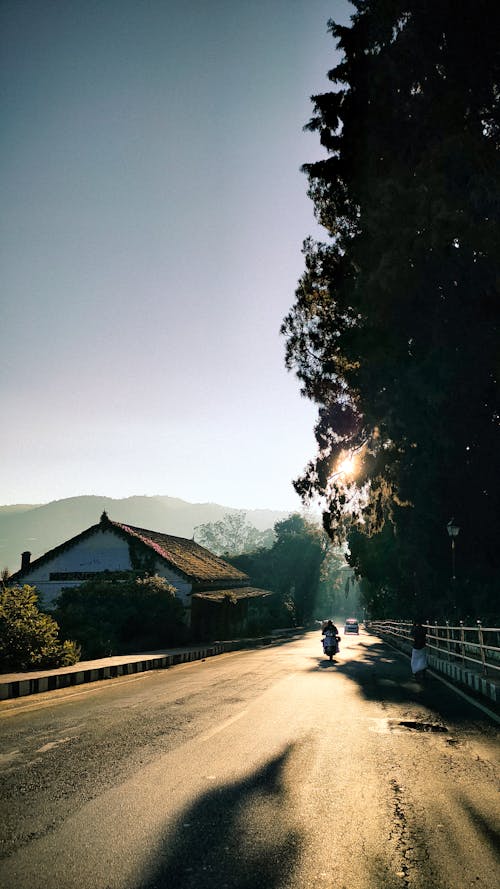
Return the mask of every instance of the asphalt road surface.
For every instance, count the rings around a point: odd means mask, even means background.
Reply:
[[[298,889],[348,889],[417,887],[421,889],[497,889],[500,884],[499,833],[499,751],[497,726],[486,715],[431,677],[422,686],[412,680],[408,659],[367,634],[342,638],[341,651],[332,664],[323,658],[319,632],[261,649],[233,653],[169,669],[1,703],[0,709],[0,886],[4,889]]]

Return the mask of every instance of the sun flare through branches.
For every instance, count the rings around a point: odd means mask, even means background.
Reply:
[[[332,474],[332,478],[343,477],[347,480],[353,479],[359,469],[358,456],[353,453],[348,453],[340,459],[336,466],[334,471]]]

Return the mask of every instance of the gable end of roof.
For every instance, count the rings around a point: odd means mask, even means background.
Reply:
[[[15,582],[22,580],[28,582],[30,573],[67,550],[97,533],[109,531],[122,538],[129,544],[137,544],[145,554],[153,555],[169,567],[191,582],[199,584],[229,582],[236,585],[248,584],[248,576],[192,540],[136,527],[110,520],[104,511],[98,524],[91,526],[77,535],[58,545],[30,563],[26,569],[21,569],[11,575],[10,579]]]

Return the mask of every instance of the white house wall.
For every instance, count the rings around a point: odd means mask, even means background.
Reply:
[[[182,602],[184,606],[189,605],[190,607],[191,599],[190,595],[192,588],[192,583],[189,581],[159,560],[158,560],[155,565],[154,571],[161,577],[162,577],[176,589],[176,595]]]
[[[47,560],[40,567],[33,566],[19,581],[34,586],[40,593],[44,605],[51,605],[63,588],[79,586],[82,581],[67,579],[50,580],[50,574],[62,574],[91,573],[107,571],[125,571],[132,570],[128,542],[113,532],[106,530],[100,530],[91,536],[79,541]],[[163,577],[176,588],[178,596],[185,606],[189,603],[189,594],[191,590],[191,583],[157,559],[155,569],[158,574]]]

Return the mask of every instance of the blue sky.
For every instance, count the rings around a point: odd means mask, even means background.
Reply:
[[[2,133],[0,137],[2,345],[0,383],[4,422],[0,466],[0,503],[44,502],[85,493],[121,497],[137,494],[167,494],[195,502],[211,501],[242,508],[293,509],[300,505],[291,483],[314,453],[315,407],[300,397],[298,381],[284,369],[284,345],[278,329],[291,304],[302,267],[301,244],[308,234],[319,235],[300,165],[321,156],[317,136],[301,131],[311,114],[310,95],[330,89],[326,74],[336,61],[335,45],[326,28],[329,17],[346,24],[353,9],[346,0],[204,0],[2,0],[0,7]]]

